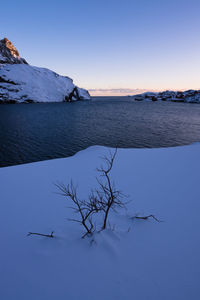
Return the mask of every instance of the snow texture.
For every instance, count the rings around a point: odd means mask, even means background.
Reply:
[[[8,102],[11,101],[20,103],[27,102],[56,102],[76,100],[83,99],[90,99],[89,93],[82,89],[77,89],[80,90],[80,97],[77,97],[77,93],[74,94],[77,88],[73,83],[72,79],[64,76],[61,76],[54,72],[48,69],[44,68],[34,67],[29,65],[23,64],[2,64],[0,67],[0,101]]]
[[[1,242],[0,269],[0,299],[7,300],[15,299],[26,300],[53,300],[57,299],[62,300],[68,299],[73,300],[119,300],[123,299],[152,300],[158,299],[167,300],[200,300],[200,287],[199,283],[200,269],[200,241],[199,236],[200,220],[199,216],[200,206],[200,190],[199,181],[200,159],[200,143],[189,146],[160,149],[119,149],[112,171],[112,177],[117,185],[132,201],[128,206],[127,212],[123,210],[116,214],[112,214],[110,219],[111,229],[94,235],[93,240],[89,238],[81,239],[82,229],[78,223],[71,223],[65,218],[74,216],[69,208],[69,203],[61,196],[57,194],[57,190],[53,183],[58,182],[68,183],[72,177],[77,184],[82,197],[86,197],[91,187],[96,187],[96,168],[102,163],[100,157],[107,153],[107,149],[103,147],[92,147],[78,153],[72,157],[4,168],[0,168],[0,201],[1,205],[0,214]],[[159,223],[154,220],[145,220],[129,219],[137,213],[142,216],[153,214],[159,219],[164,221]],[[55,238],[49,238],[33,236],[26,236],[28,231],[49,233],[55,230]]]

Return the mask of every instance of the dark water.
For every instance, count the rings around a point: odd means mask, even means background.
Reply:
[[[0,105],[0,167],[54,158],[70,156],[80,150],[92,145],[97,145],[125,147],[164,147],[188,144],[193,142],[200,141],[200,104],[173,103],[169,102],[154,103],[134,102],[129,97],[114,98],[108,98],[101,97],[88,101],[69,103],[32,104],[10,105]]]

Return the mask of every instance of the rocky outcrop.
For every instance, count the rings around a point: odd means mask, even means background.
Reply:
[[[27,64],[26,60],[20,57],[18,50],[14,47],[12,43],[6,38],[0,40],[0,64]]]
[[[132,96],[135,101],[168,101],[177,102],[196,103],[200,103],[200,90],[188,90],[186,91],[166,91],[157,93],[149,92]]]
[[[42,102],[58,102],[67,101],[69,102],[79,100],[90,99],[89,92],[76,86],[75,86],[72,79],[68,77],[60,75],[48,69],[31,66],[27,63],[25,59],[21,58],[17,50],[8,39],[5,38],[0,41],[0,103],[19,103]]]

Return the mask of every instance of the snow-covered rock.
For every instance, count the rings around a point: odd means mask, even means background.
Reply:
[[[77,86],[77,90],[78,96],[81,100],[84,99],[88,99],[89,100],[90,99],[90,95],[88,91],[82,88],[78,88]]]
[[[196,103],[200,103],[200,90],[189,90],[185,91],[167,91],[155,93],[151,92],[147,92],[145,93],[132,96],[135,101],[144,101],[142,100],[149,101],[166,101],[179,102]]]
[[[31,66],[24,59],[19,56],[19,52],[6,38],[0,41],[0,103],[47,102],[53,102],[72,101],[86,99],[90,99],[89,92],[76,86],[75,86],[72,79],[68,77],[60,75],[48,69]]]
[[[81,99],[85,99],[86,97],[79,96],[79,90],[73,83],[72,79],[67,77],[61,76],[54,72],[48,69],[35,67],[29,65],[23,64],[5,64],[0,66],[0,100],[6,102],[16,102],[20,103],[25,102],[54,102],[69,101]],[[88,91],[84,91],[85,95]],[[87,95],[87,100],[89,97]]]

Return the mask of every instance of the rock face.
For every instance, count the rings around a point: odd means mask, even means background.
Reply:
[[[168,101],[177,102],[196,103],[200,103],[200,90],[189,90],[185,91],[167,91],[156,93],[149,92],[137,95],[132,96],[135,101]]]
[[[73,80],[68,77],[60,75],[48,69],[31,66],[27,63],[25,59],[21,58],[17,50],[8,39],[4,38],[3,40],[0,40],[0,103],[18,103],[41,102],[53,102],[72,101],[90,99],[89,92],[78,87],[73,84]]]
[[[17,50],[7,38],[3,38],[5,39],[0,40],[0,63],[14,64],[27,64],[26,60],[20,57],[18,50]]]

